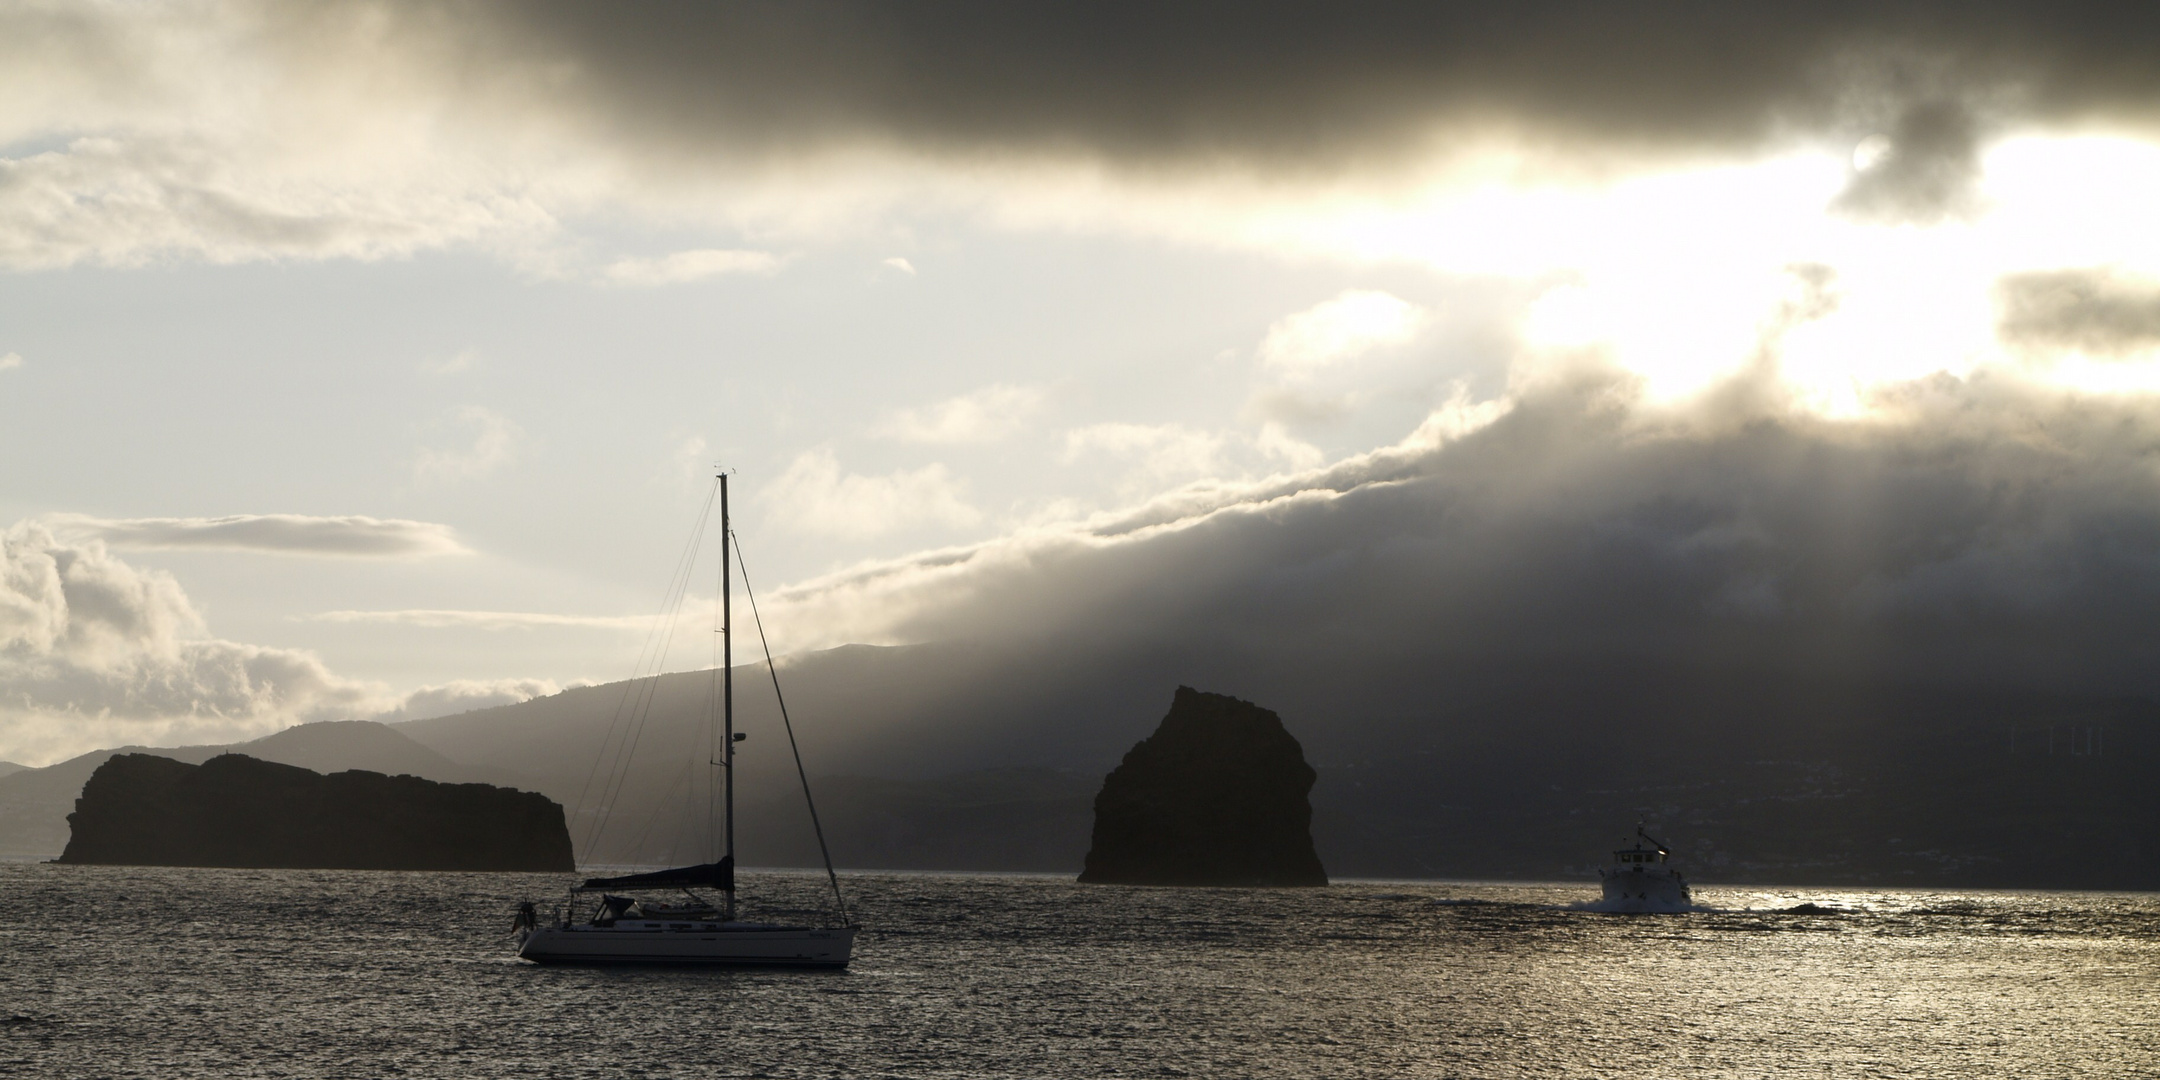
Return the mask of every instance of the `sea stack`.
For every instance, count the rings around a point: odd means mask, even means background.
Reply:
[[[414,777],[353,770],[328,775],[236,754],[219,755],[198,766],[146,754],[121,754],[108,759],[88,780],[68,820],[72,831],[61,863],[267,868],[569,872],[575,868],[562,807],[542,795],[482,784],[445,784]]]
[[[1079,880],[1084,883],[1196,886],[1321,886],[1328,881],[1311,839],[1309,793],[1317,776],[1276,714],[1244,700],[1180,686],[1158,730],[1134,746],[1107,777],[1096,799],[1092,845]]]

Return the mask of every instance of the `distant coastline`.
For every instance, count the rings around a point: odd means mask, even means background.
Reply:
[[[1868,710],[1831,708],[1859,693],[1751,677],[1723,698],[1689,698],[1690,671],[1635,671],[1577,685],[1523,672],[1508,695],[1383,722],[1365,698],[1274,700],[1319,776],[1311,791],[1313,844],[1334,879],[1591,882],[1605,853],[1641,819],[1680,853],[1689,879],[1710,886],[2160,890],[2160,789],[2147,781],[2160,766],[2160,708],[2149,701],[1912,689],[1868,695]],[[842,648],[800,658],[802,711],[890,720],[806,751],[836,861],[842,868],[1078,874],[1089,846],[1093,799],[1117,756],[1161,719],[1161,690],[1129,691],[1125,684],[1002,683],[999,656],[937,647]],[[355,769],[540,791],[566,806],[575,799],[620,683],[581,688],[515,705],[392,725],[360,722],[304,724],[243,746],[134,750],[198,763],[228,750],[326,772]],[[51,860],[66,846],[66,817],[103,752],[0,777],[0,857]],[[796,800],[746,800],[743,866],[816,866],[816,842]],[[701,731],[706,673],[664,675],[655,689],[652,745],[681,745]],[[656,765],[629,793],[619,812],[666,821],[681,816]],[[596,864],[661,865],[668,853],[619,843],[583,855]],[[1051,747],[1018,740],[1022,724],[1069,740]],[[747,724],[762,751],[768,723],[752,698]],[[746,759],[745,771],[775,768],[781,757],[763,752]],[[793,778],[774,775],[759,784],[784,790]]]
[[[59,863],[250,868],[500,871],[572,871],[571,847],[561,807],[543,795],[478,784],[443,784],[418,778],[352,770],[329,775],[234,754],[220,755],[198,766],[142,753],[109,758],[89,779],[69,821],[72,833]]]

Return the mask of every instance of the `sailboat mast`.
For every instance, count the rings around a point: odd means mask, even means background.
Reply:
[[[730,560],[729,545],[730,529],[727,474],[723,472],[718,476],[722,527],[721,548],[722,668],[724,808],[725,861],[730,868],[730,887],[726,893],[726,917],[731,921],[735,916],[735,894],[732,887],[732,870],[735,852],[734,813],[734,781],[735,739],[733,723],[732,684],[732,638]]]

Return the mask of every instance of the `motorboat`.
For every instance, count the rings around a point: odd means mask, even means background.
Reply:
[[[1613,851],[1613,864],[1601,870],[1603,897],[1597,908],[1603,911],[1638,913],[1658,912],[1662,913],[1683,912],[1692,909],[1691,891],[1683,875],[1669,864],[1671,853],[1667,846],[1653,838],[1639,824],[1632,846]]]

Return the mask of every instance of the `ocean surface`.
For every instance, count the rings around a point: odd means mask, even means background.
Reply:
[[[1670,916],[1620,916],[1570,909],[1595,887],[1353,882],[1313,891],[1088,888],[1050,877],[862,873],[842,878],[865,929],[848,972],[542,968],[514,960],[509,927],[518,900],[558,898],[566,879],[536,875],[158,869],[10,864],[0,876],[0,1073],[44,1077],[1997,1077],[2002,1078],[2160,1076],[2160,895],[1703,888],[1697,899],[1720,910]],[[816,907],[822,875],[745,872],[742,881],[753,915]]]

